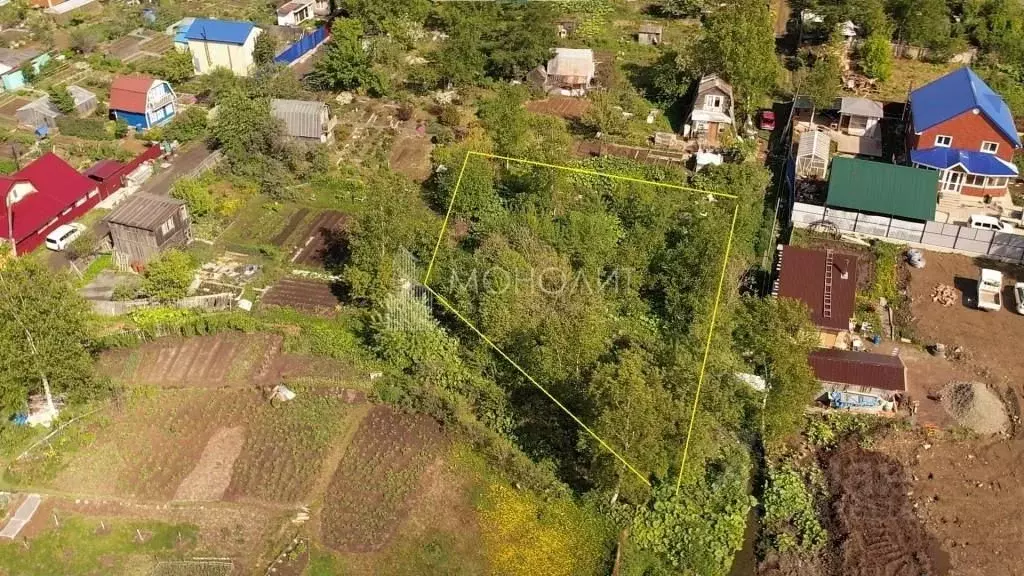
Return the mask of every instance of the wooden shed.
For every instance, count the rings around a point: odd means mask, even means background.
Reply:
[[[647,45],[660,45],[662,40],[663,27],[659,25],[651,23],[643,23],[638,30],[637,39],[640,44]]]
[[[122,268],[145,264],[167,248],[185,245],[191,240],[190,220],[187,208],[183,201],[171,198],[143,193],[139,193],[128,199],[105,218],[110,230],[115,260]]]

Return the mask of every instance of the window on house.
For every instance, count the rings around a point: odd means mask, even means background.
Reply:
[[[994,154],[997,152],[999,144],[995,142],[986,141],[981,142],[981,151],[985,153],[989,153]]]
[[[722,96],[718,95],[706,95],[705,98],[704,108],[711,110],[721,110],[723,106],[723,100]]]
[[[935,139],[935,146],[942,147],[951,147],[952,143],[952,137],[944,135],[938,135]]]
[[[89,197],[87,198],[93,198],[97,196],[98,195],[98,191],[96,190],[89,192],[87,196]]]
[[[75,204],[75,207],[79,207],[83,205],[87,199],[84,197],[78,199]]]
[[[175,229],[174,219],[170,217],[160,228],[160,234],[164,236],[168,234]]]
[[[987,187],[992,188],[1001,188],[1006,186],[1008,182],[1008,178],[1002,177],[994,177],[988,179]]]

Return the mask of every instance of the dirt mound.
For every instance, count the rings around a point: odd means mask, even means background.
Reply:
[[[981,383],[971,382],[953,382],[944,387],[941,393],[942,404],[946,411],[960,424],[980,434],[996,434],[1005,430],[1008,424],[1008,418],[1003,404],[998,396]]]
[[[908,487],[902,466],[895,460],[881,453],[864,450],[855,444],[847,444],[834,451],[827,462],[827,475],[831,492],[836,496],[833,505],[836,528],[832,533],[839,543],[839,573],[845,576],[905,576],[935,575],[944,572],[929,555],[938,549],[938,542],[927,533],[915,514],[907,495]]]

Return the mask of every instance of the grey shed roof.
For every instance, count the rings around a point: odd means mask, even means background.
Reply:
[[[132,227],[150,231],[155,231],[169,219],[185,202],[177,199],[143,193],[138,193],[132,196],[119,206],[104,219],[109,223]]]
[[[323,133],[322,111],[327,107],[325,103],[317,101],[310,101],[275,99],[271,101],[271,112],[274,117],[284,121],[287,135],[294,137],[319,138]]]
[[[639,29],[639,33],[650,34],[662,34],[663,26],[651,23],[642,23]]]
[[[8,66],[13,69],[17,69],[23,64],[43,54],[43,51],[37,48],[28,48],[16,49],[0,48],[0,63]]]
[[[873,118],[883,118],[883,105],[879,102],[864,98],[852,97],[844,97],[841,99],[840,110],[840,114],[859,116]]]
[[[547,62],[547,74],[554,76],[564,76],[589,79],[593,77],[595,72],[595,64],[593,51],[589,49],[561,48],[554,48],[554,57]]]

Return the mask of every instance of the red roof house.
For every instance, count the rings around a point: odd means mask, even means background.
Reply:
[[[81,174],[61,158],[52,153],[47,153],[14,174],[0,177],[0,197],[4,198],[4,208],[0,214],[0,236],[9,241],[13,238],[17,255],[30,252],[42,243],[48,233],[58,226],[69,223],[87,212],[100,201],[101,195],[96,183]]]
[[[176,97],[168,82],[144,75],[116,76],[110,87],[109,109],[116,118],[124,121],[137,129],[144,130],[170,121],[176,113],[175,101]]]

